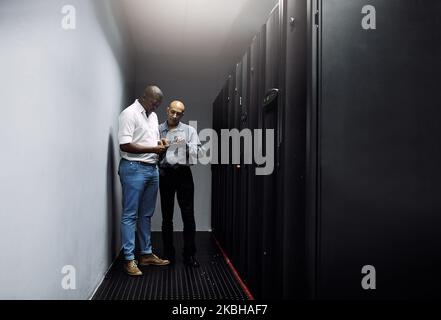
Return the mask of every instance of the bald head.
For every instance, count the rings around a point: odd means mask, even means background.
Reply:
[[[146,87],[144,91],[144,95],[149,96],[154,98],[158,98],[162,100],[164,96],[163,93],[159,87],[152,85],[150,85]]]
[[[183,112],[185,111],[185,104],[184,106],[183,102],[177,100],[172,102],[171,102],[169,106],[169,109],[175,109],[180,111]]]
[[[184,114],[185,110],[185,105],[180,101],[172,101],[167,109],[168,122],[168,125],[173,127],[178,125]]]

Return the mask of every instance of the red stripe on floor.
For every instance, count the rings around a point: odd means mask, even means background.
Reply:
[[[246,285],[242,280],[237,271],[224,251],[222,247],[214,236],[213,234],[213,238],[215,242],[222,254],[226,262],[230,268],[233,273],[234,276],[247,296],[249,300],[255,300],[253,296],[250,291]]]

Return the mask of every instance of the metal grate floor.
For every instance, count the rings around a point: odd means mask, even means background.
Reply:
[[[182,246],[182,233],[175,233],[176,261],[174,265],[161,267],[154,266],[140,267],[144,274],[142,277],[130,277],[123,272],[123,259],[119,258],[108,273],[92,299],[97,300],[213,300],[223,299],[232,300],[248,300],[247,296],[237,281],[215,244],[210,232],[197,232],[196,237],[196,243],[198,251],[197,258],[200,263],[200,268],[190,268],[184,267],[180,253]],[[153,232],[152,241],[154,245],[154,252],[161,255],[162,251],[161,233]]]

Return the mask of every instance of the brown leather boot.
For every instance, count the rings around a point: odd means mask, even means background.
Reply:
[[[162,266],[169,265],[170,263],[170,261],[161,259],[159,257],[154,254],[150,254],[146,255],[141,255],[139,259],[139,265],[142,266],[154,265],[158,266]]]
[[[139,269],[135,260],[130,260],[132,261],[126,261],[126,263],[124,265],[124,269],[127,274],[131,276],[142,276],[143,274]]]

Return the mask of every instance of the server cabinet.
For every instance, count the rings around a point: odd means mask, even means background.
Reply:
[[[244,281],[247,281],[247,261],[246,257],[248,250],[248,239],[247,235],[248,231],[248,198],[248,186],[249,164],[245,164],[244,159],[247,148],[252,146],[252,143],[248,143],[245,140],[241,141],[240,162],[239,166],[237,167],[239,183],[238,202],[238,223],[239,227],[238,234],[238,254],[239,258],[237,266],[238,270]],[[248,91],[249,75],[249,65],[248,61],[249,53],[248,49],[241,60],[241,83],[238,114],[239,125],[238,127],[239,131],[248,130],[247,123],[247,118],[249,95]]]
[[[220,166],[218,165],[211,166],[212,176],[212,199],[211,203],[212,211],[212,228],[217,236],[222,226],[220,220],[221,215],[220,209],[221,199],[221,183]],[[221,117],[223,98],[223,91],[221,90],[215,100],[213,104],[213,129],[219,136],[221,125]]]
[[[242,58],[242,96],[240,114],[240,130],[245,129],[250,129],[248,117],[249,107],[249,94],[250,72],[250,63],[249,59],[250,55],[250,46]]]
[[[280,167],[278,172],[281,180],[281,208],[283,224],[283,237],[281,244],[283,251],[283,279],[282,298],[287,299],[304,299],[306,295],[306,259],[305,252],[306,248],[305,235],[305,183],[306,161],[306,126],[307,92],[307,0],[280,0],[282,36],[282,49],[281,62],[285,67],[281,69],[280,102],[282,129],[280,134],[281,138]]]
[[[317,155],[317,220],[318,224],[317,281],[317,297],[322,298],[353,298],[362,299],[439,297],[441,258],[441,165],[441,110],[440,106],[441,44],[440,38],[441,2],[434,0],[423,1],[377,0],[327,0],[318,2],[317,93],[318,128],[316,145]],[[369,275],[371,281],[363,283],[363,278]]]
[[[441,1],[385,0],[281,0],[261,32],[253,40],[246,59],[242,60],[242,74],[238,79],[236,71],[223,89],[222,102],[221,128],[275,129],[276,167],[273,175],[261,177],[255,175],[256,164],[240,169],[240,194],[246,194],[246,200],[234,208],[234,195],[238,194],[232,166],[219,166],[219,205],[214,208],[222,240],[256,298],[382,299],[439,297],[441,257],[441,141],[440,110],[441,92],[438,88],[441,72],[439,27],[441,23]],[[242,84],[242,103],[240,115],[231,100],[233,89],[240,80]]]
[[[272,173],[263,176],[263,189],[262,193],[263,205],[263,230],[262,234],[263,240],[263,270],[262,285],[265,298],[269,298],[276,299],[280,296],[282,283],[282,247],[281,238],[283,221],[281,211],[279,210],[280,196],[280,188],[277,174],[279,157],[278,153],[280,149],[280,111],[281,107],[278,95],[279,89],[279,69],[285,67],[280,65],[280,44],[281,33],[279,4],[273,10],[266,24],[266,46],[264,90],[265,96],[262,102],[263,106],[262,113],[262,121],[265,137],[269,130],[273,130],[275,139],[269,143],[273,144],[274,154],[270,154],[270,148],[265,142],[263,145],[263,152],[273,157],[275,165]]]
[[[241,193],[240,176],[240,161],[236,161],[236,156],[240,155],[240,150],[235,150],[233,141],[231,141],[231,167],[232,182],[229,186],[232,196],[232,241],[234,244],[231,257],[234,264],[235,264],[238,268],[241,262],[239,238],[240,234],[244,230],[241,230],[241,226],[240,197]],[[231,117],[231,123],[230,130],[239,130],[240,125],[242,94],[242,63],[240,62],[236,64],[234,76],[235,78],[233,94],[233,99]]]
[[[232,146],[230,142],[228,145],[229,150],[228,151],[229,156],[228,163],[224,165],[226,177],[226,182],[224,186],[226,194],[226,209],[224,213],[226,218],[226,250],[229,256],[234,259],[233,255],[234,251],[233,249],[236,245],[234,241],[234,206],[235,208],[233,187],[234,183],[234,171],[232,163]],[[227,93],[227,104],[226,121],[224,129],[228,129],[231,130],[234,126],[235,121],[234,116],[235,106],[234,102],[236,83],[235,70],[234,68],[229,77]]]
[[[228,210],[227,203],[228,205],[227,182],[227,177],[228,165],[220,162],[219,167],[220,180],[219,193],[220,205],[219,203],[220,222],[221,228],[216,234],[221,242],[226,246],[228,245],[228,236],[227,232],[228,228],[228,218],[227,214]],[[219,131],[217,136],[221,136],[221,129],[227,128],[228,122],[228,110],[229,90],[231,78],[230,76],[225,83],[222,92],[222,105],[220,113],[220,118],[221,118]]]
[[[261,282],[262,274],[262,258],[263,254],[262,235],[262,208],[261,204],[262,194],[260,186],[262,185],[261,177],[255,175],[256,169],[256,165],[254,161],[249,167],[247,202],[247,224],[248,228],[247,239],[248,245],[246,258],[248,267],[246,274],[247,283],[256,298],[262,298]],[[262,116],[262,105],[261,101],[263,100],[265,69],[264,70],[265,56],[266,28],[267,27],[263,26],[260,33],[254,37],[249,50],[249,100],[246,125],[252,130],[261,128]]]

